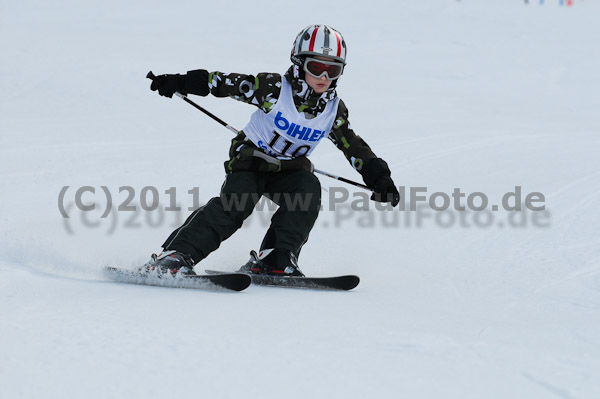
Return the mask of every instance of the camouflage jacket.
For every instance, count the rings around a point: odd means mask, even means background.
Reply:
[[[277,102],[280,92],[282,75],[274,73],[260,73],[255,76],[236,73],[227,74],[216,71],[209,74],[209,87],[211,94],[217,97],[230,97],[240,101],[254,105],[267,114]],[[348,120],[348,110],[344,103],[340,100],[334,125],[328,137],[343,153],[354,169],[360,172],[363,165],[376,156],[367,144],[358,136],[353,131]],[[330,89],[321,94],[315,93],[309,87],[305,81],[299,78],[298,67],[292,66],[283,76],[292,86],[293,99],[297,109],[308,119],[318,116],[325,108],[328,101],[336,97],[335,81]],[[276,166],[270,165],[261,158],[256,158],[257,151],[261,151],[241,131],[232,141],[230,149],[230,159],[225,162],[226,173],[236,170],[253,170],[276,171],[285,169],[282,165]]]

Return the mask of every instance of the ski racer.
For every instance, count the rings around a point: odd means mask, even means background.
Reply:
[[[152,257],[142,268],[162,272],[193,274],[194,265],[205,258],[241,227],[243,222],[252,212],[256,203],[263,195],[272,200],[279,206],[264,237],[258,254],[252,250],[250,260],[241,270],[253,273],[286,276],[303,276],[297,261],[302,247],[306,242],[318,216],[321,197],[321,187],[308,156],[325,137],[331,140],[374,192],[371,198],[376,201],[390,203],[395,207],[399,202],[399,193],[391,177],[390,169],[385,161],[377,157],[363,139],[355,134],[349,123],[347,107],[337,94],[336,89],[346,65],[346,44],[340,32],[327,25],[310,25],[303,29],[294,40],[291,56],[292,65],[283,75],[276,73],[260,73],[255,76],[236,73],[209,72],[203,69],[193,70],[183,74],[167,74],[156,76],[150,88],[162,96],[171,98],[176,92],[203,96],[230,97],[257,107],[246,127],[232,139],[228,159],[224,164],[226,177],[219,196],[213,198],[204,206],[194,211],[180,227],[173,231],[162,245],[163,252]]]

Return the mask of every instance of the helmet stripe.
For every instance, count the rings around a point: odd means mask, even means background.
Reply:
[[[341,41],[339,33],[336,31],[334,31],[335,37],[336,35],[337,43],[337,57],[340,57],[341,55]]]
[[[314,51],[314,45],[319,27],[318,25],[313,31],[312,34],[309,46],[309,51],[312,52]]]

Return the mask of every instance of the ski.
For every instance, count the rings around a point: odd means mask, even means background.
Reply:
[[[251,278],[253,284],[268,286],[295,288],[301,288],[327,290],[350,290],[356,287],[360,281],[359,277],[355,275],[347,275],[327,277],[305,277],[279,276],[252,274],[248,274]],[[209,275],[225,275],[227,272],[212,270],[204,270]]]
[[[224,289],[236,291],[241,291],[247,288],[251,284],[252,280],[247,274],[239,273],[228,273],[208,275],[181,275],[173,276],[168,274],[146,273],[113,267],[106,267],[104,270],[105,276],[116,282],[132,284],[157,286],[175,288],[206,289]]]

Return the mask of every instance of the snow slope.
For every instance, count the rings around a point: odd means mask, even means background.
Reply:
[[[0,138],[0,236],[0,398],[124,397],[233,398],[369,398],[594,398],[600,396],[600,212],[599,102],[598,1],[575,1],[573,7],[502,1],[402,1],[273,3],[272,8],[238,0],[223,2],[61,1],[57,5],[36,0],[0,4]],[[172,73],[201,68],[231,72],[285,71],[293,37],[309,23],[327,23],[339,29],[347,39],[349,63],[338,92],[349,107],[352,126],[391,167],[396,184],[452,194],[452,189],[488,194],[491,205],[516,186],[545,195],[546,211],[521,213],[421,212],[348,211],[349,201],[330,212],[328,197],[342,186],[323,177],[325,208],[300,259],[304,272],[314,275],[359,273],[363,281],[355,291],[339,293],[251,287],[240,294],[119,285],[105,280],[99,271],[106,264],[138,265],[156,250],[193,204],[193,188],[200,204],[215,195],[222,183],[230,133],[179,99],[165,99],[149,91],[145,72]],[[242,229],[196,268],[235,270],[260,243],[270,214],[257,211]],[[230,99],[193,98],[234,126],[242,129],[254,108]],[[325,141],[311,157],[319,169],[360,180],[335,147]],[[140,193],[147,186],[157,187],[162,210],[171,200],[165,192],[174,186],[182,212],[141,212]],[[104,219],[103,185],[120,205],[127,196],[119,187],[132,187],[138,212],[112,212]],[[73,205],[76,190],[87,185],[97,190],[83,194],[84,203],[99,202],[98,210],[84,214]],[[64,186],[69,186],[63,202],[71,218],[61,216],[58,197]]]

